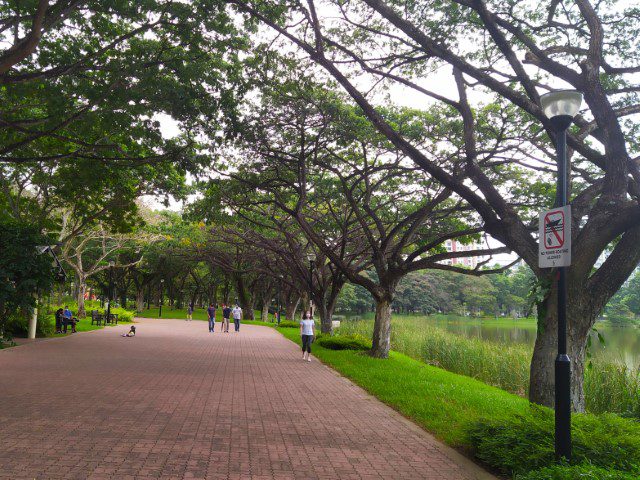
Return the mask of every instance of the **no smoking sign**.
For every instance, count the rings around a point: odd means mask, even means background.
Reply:
[[[545,268],[569,266],[571,262],[571,214],[570,205],[542,212],[539,219],[539,267]]]

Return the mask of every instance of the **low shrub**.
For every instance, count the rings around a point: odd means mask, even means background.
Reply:
[[[516,475],[514,480],[637,480],[637,475],[630,473],[598,467],[590,464],[583,464],[581,465],[556,465],[547,467],[524,474]]]
[[[367,350],[371,349],[371,342],[362,336],[353,334],[355,335],[344,335],[328,336],[324,335],[319,337],[316,341],[317,344],[325,348],[332,350]]]
[[[552,410],[532,405],[529,414],[497,419],[485,419],[471,423],[466,429],[476,457],[492,467],[506,474],[517,474],[539,469],[554,463],[554,416]],[[611,414],[600,415],[584,414],[574,416],[572,428],[573,444],[573,460],[575,464],[590,463],[596,466],[640,474],[640,424]]]
[[[27,336],[30,313],[16,312],[8,318],[6,328],[8,333],[12,336]],[[36,337],[44,337],[52,335],[55,330],[55,319],[53,315],[46,313],[44,308],[40,308],[38,312],[38,318],[36,328]]]
[[[278,327],[283,328],[299,328],[300,326],[301,325],[297,322],[293,321],[281,321]]]
[[[123,308],[118,307],[116,308],[112,308],[111,311],[112,314],[117,314],[118,316],[118,321],[120,322],[129,323],[133,322],[134,316],[135,316],[135,312],[134,311],[126,310]]]

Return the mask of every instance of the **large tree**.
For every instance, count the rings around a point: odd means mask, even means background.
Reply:
[[[557,346],[556,272],[538,268],[537,243],[529,221],[530,213],[508,189],[496,187],[496,175],[518,164],[530,171],[555,170],[550,140],[555,136],[540,107],[539,95],[554,87],[572,87],[584,93],[585,106],[568,136],[571,160],[569,172],[573,225],[573,260],[568,272],[568,318],[569,354],[572,359],[572,397],[575,410],[584,410],[583,380],[586,340],[599,312],[640,262],[640,170],[636,156],[638,124],[632,115],[640,111],[637,77],[640,68],[637,8],[621,1],[591,2],[587,0],[530,2],[468,0],[398,3],[392,0],[329,1],[318,3],[314,0],[286,2],[231,0],[239,9],[264,23],[317,64],[349,93],[377,129],[419,166],[460,197],[481,216],[484,229],[519,255],[532,269],[543,288],[543,298],[538,307],[540,326],[531,364],[530,400],[554,406],[554,362]],[[465,159],[457,165],[467,173],[461,178],[450,168],[439,165],[382,114],[377,95],[369,93],[377,82],[400,89],[408,95],[454,106],[464,127]],[[513,141],[513,155],[505,155],[501,162],[486,162],[488,151],[477,144],[477,131],[487,126],[476,115],[477,102],[492,96],[496,105],[511,113],[509,119],[527,126],[528,135]],[[424,81],[444,67],[455,75],[444,89]],[[597,262],[609,246],[611,250],[605,261]]]
[[[251,117],[236,148],[241,152],[233,166],[238,172],[229,174],[254,189],[271,193],[270,202],[285,214],[295,220],[308,240],[351,281],[368,289],[377,303],[371,354],[381,357],[387,357],[390,346],[391,306],[399,280],[410,272],[429,268],[461,271],[465,269],[445,262],[463,256],[482,256],[506,250],[502,248],[477,247],[465,252],[445,251],[446,240],[472,241],[483,230],[453,192],[411,164],[405,154],[369,125],[359,109],[343,103],[339,97],[308,84],[304,87],[276,88],[272,95],[263,97],[258,111]],[[442,149],[440,144],[454,125],[449,122],[447,110],[424,114],[418,111],[389,109],[385,115],[406,135],[433,155],[441,165],[457,160],[460,146]],[[368,261],[374,267],[376,278],[363,274],[362,269]],[[470,274],[482,275],[491,271],[481,269],[482,261],[477,268],[468,270]],[[438,119],[429,126],[426,118]]]

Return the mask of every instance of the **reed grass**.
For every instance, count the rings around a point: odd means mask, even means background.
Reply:
[[[449,371],[471,377],[515,394],[526,397],[528,393],[529,381],[529,372],[532,350],[530,346],[523,344],[511,344],[467,337],[450,332],[423,319],[407,317],[399,321],[394,319],[392,325],[391,348],[413,358]],[[590,368],[586,370],[584,385],[587,411],[594,413],[611,412],[640,418],[640,367],[633,369],[623,363],[594,357]],[[343,321],[338,331],[339,334],[356,334],[371,337],[373,326],[371,319]]]

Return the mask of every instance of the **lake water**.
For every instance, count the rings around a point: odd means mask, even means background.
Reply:
[[[484,320],[454,316],[440,317],[424,316],[424,320],[452,332],[469,337],[475,337],[492,342],[505,343],[519,343],[533,346],[536,338],[536,322],[529,319],[510,320],[512,319]],[[605,339],[604,346],[599,342],[596,334],[592,333],[592,356],[603,356],[611,360],[621,361],[632,367],[640,366],[640,328],[633,326],[624,327],[612,326],[602,322],[598,322],[595,327]],[[402,321],[402,315],[394,315],[395,321]]]

